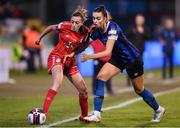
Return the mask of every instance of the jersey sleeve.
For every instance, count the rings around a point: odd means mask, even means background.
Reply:
[[[72,23],[67,21],[63,22],[61,22],[58,24],[58,28],[59,30],[62,29],[70,29],[70,31],[72,27]]]
[[[109,39],[117,40],[118,38],[119,33],[123,30],[119,29],[121,28],[119,27],[115,24],[112,23],[112,25],[111,23],[107,31],[108,40]]]

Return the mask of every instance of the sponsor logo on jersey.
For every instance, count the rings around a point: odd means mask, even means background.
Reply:
[[[117,30],[113,30],[115,29],[111,30],[108,32],[108,35],[116,35],[117,34]]]
[[[66,38],[69,38],[69,35],[67,33]]]
[[[61,61],[60,58],[57,58],[56,61],[58,63]]]

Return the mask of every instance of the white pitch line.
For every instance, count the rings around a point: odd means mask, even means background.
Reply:
[[[138,98],[132,99],[127,101],[114,106],[103,108],[102,111],[113,110],[111,109],[116,109],[128,106],[129,105],[137,102],[142,100],[142,98],[140,97]],[[177,88],[165,91],[156,93],[153,95],[156,97],[164,95],[170,93],[180,91],[180,87],[177,87]]]
[[[130,100],[129,100],[125,102],[123,102],[117,105],[109,107],[103,108],[102,111],[105,111],[115,109],[122,108],[134,103],[135,103],[142,100],[142,98],[135,98]],[[78,117],[79,116],[74,117],[60,121],[55,122],[48,125],[41,126],[44,128],[45,127],[49,127],[54,126],[65,123],[73,121],[79,118]],[[180,87],[179,87],[169,90],[161,92],[155,93],[154,96],[156,97],[164,95],[170,93],[180,91]]]
[[[56,125],[65,123],[73,121],[79,118],[77,117],[74,117],[60,121],[58,121],[54,123],[52,123],[48,125],[42,126],[43,128],[45,127],[48,128],[46,127],[56,126]]]

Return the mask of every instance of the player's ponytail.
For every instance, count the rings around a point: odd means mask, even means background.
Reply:
[[[88,17],[88,13],[87,9],[84,8],[80,6],[78,6],[76,10],[73,12],[72,16],[77,16],[81,17],[82,21],[85,22],[86,21]]]
[[[105,18],[106,16],[107,18],[107,14],[106,9],[104,5],[101,5],[99,6],[92,11],[95,12],[101,12]]]

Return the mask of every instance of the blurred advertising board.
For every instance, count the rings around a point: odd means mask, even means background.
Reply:
[[[9,80],[9,70],[10,60],[9,62],[10,58],[9,60],[10,56],[10,50],[1,48],[0,51],[0,83],[7,83]]]

